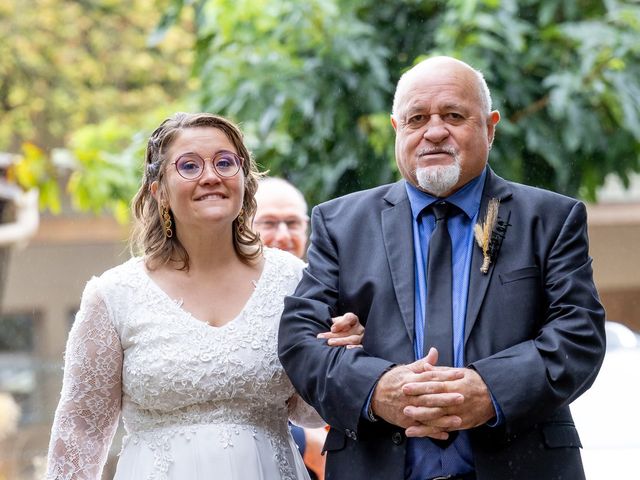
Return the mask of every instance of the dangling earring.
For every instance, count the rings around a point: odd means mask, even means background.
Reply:
[[[172,238],[173,234],[171,217],[169,211],[169,210],[166,206],[162,206],[162,216],[164,233],[166,238]]]
[[[245,230],[244,225],[245,221],[244,218],[244,209],[241,208],[241,209],[237,218],[237,222],[236,231],[238,235],[240,235],[244,234]]]

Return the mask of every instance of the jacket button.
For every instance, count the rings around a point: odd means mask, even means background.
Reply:
[[[395,445],[399,445],[403,442],[404,436],[399,432],[394,432],[391,437],[392,441]]]
[[[357,438],[357,436],[355,432],[349,429],[346,429],[345,432],[346,436],[351,439],[354,440],[358,439]]]

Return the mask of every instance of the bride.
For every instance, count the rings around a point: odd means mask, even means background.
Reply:
[[[276,352],[277,329],[285,295],[292,293],[301,275],[304,263],[286,252],[263,247],[250,227],[254,212],[258,172],[236,125],[216,115],[178,113],[163,122],[149,138],[142,184],[132,204],[136,225],[133,244],[139,255],[89,281],[67,343],[63,387],[50,438],[47,479],[99,479],[121,413],[126,433],[115,476],[116,480],[162,479],[307,479],[307,473],[287,428],[287,419],[308,426],[323,425],[321,418],[296,395],[278,360]],[[339,317],[333,330],[340,332],[342,344],[360,342],[362,327],[345,325]]]

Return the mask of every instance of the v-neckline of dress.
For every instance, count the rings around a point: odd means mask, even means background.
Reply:
[[[184,308],[182,299],[174,299],[155,282],[146,270],[143,257],[138,257],[138,268],[140,272],[154,291],[176,309],[185,317],[200,324],[205,327],[215,330],[221,330],[232,324],[236,324],[239,319],[241,319],[248,308],[253,302],[258,292],[262,287],[267,271],[270,267],[269,255],[267,249],[263,249],[263,254],[265,262],[261,273],[257,281],[253,281],[254,285],[254,289],[237,315],[220,326],[213,325],[195,316],[188,310]]]

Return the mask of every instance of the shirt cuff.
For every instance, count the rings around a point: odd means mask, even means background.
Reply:
[[[377,422],[378,418],[374,415],[371,407],[371,403],[373,392],[378,382],[376,381],[371,390],[365,403],[361,413],[361,417],[366,420],[370,422]]]
[[[490,396],[496,415],[495,417],[486,423],[487,426],[492,428],[500,426],[504,423],[504,415],[497,401],[490,390],[489,392]]]
[[[382,372],[380,376],[373,385],[370,391],[366,401],[361,412],[361,417],[366,420],[373,423],[378,421],[378,417],[375,416],[372,409],[371,404],[373,393],[381,377],[386,373],[393,368],[397,366],[396,364],[392,364]]]

